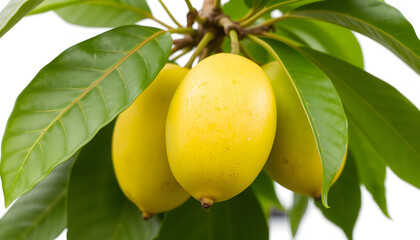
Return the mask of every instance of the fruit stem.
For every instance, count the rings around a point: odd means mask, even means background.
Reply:
[[[220,10],[221,8],[221,0],[215,0],[214,5],[214,9],[216,10]]]
[[[213,205],[214,201],[212,198],[206,197],[204,197],[200,199],[201,205],[203,209],[208,209]]]
[[[215,34],[211,32],[207,32],[204,36],[200,41],[197,46],[197,47],[189,60],[185,66],[187,68],[191,68],[193,63],[195,59],[203,50],[208,44],[208,43],[214,39],[215,35]]]
[[[142,218],[143,220],[147,220],[153,217],[155,215],[152,213],[146,212],[142,212]]]
[[[229,35],[231,43],[231,53],[240,55],[240,45],[239,43],[237,31],[233,29],[232,28],[229,32]]]
[[[175,61],[186,54],[192,50],[192,48],[190,47],[186,47],[180,54],[172,59],[172,61]]]
[[[301,0],[291,0],[289,1],[283,2],[267,7],[265,7],[261,10],[253,15],[249,18],[240,23],[241,26],[244,27],[251,25],[258,19],[266,13],[272,11],[281,6],[286,4],[296,2]]]
[[[164,3],[163,2],[162,0],[159,0],[159,2],[164,9],[165,11],[171,19],[178,27],[182,28],[182,26],[175,18]]]

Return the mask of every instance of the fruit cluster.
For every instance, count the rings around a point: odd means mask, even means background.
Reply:
[[[274,180],[293,191],[319,198],[322,186],[322,168],[321,161],[309,121],[294,87],[286,73],[278,63],[270,63],[261,67],[246,58],[233,54],[222,53],[207,57],[190,70],[173,64],[167,64],[153,82],[117,120],[113,138],[113,161],[117,179],[125,195],[141,209],[144,218],[148,218],[157,213],[167,211],[180,205],[191,196],[200,201],[203,208],[208,208],[215,202],[225,201],[235,196],[244,190],[253,182],[264,166],[266,171]]]

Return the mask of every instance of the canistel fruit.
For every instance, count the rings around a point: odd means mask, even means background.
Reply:
[[[176,179],[195,199],[199,200],[204,208],[210,207],[213,203],[230,199],[244,190],[252,183],[262,169],[267,159],[274,140],[276,128],[276,111],[275,98],[269,79],[261,67],[246,58],[233,54],[222,53],[213,55],[203,60],[190,70],[178,88],[171,102],[166,123],[166,135],[167,151],[170,167]]]
[[[166,118],[170,102],[177,87],[189,70],[173,64],[167,64],[161,71],[156,78],[144,92],[137,98],[133,104],[118,117],[114,130],[112,147],[113,163],[117,179],[120,186],[125,195],[140,208],[143,213],[143,217],[147,219],[157,213],[166,211],[175,208],[189,198],[189,194],[177,183],[170,170],[166,154],[165,139],[165,130]]]
[[[323,169],[315,138],[310,123],[303,106],[295,89],[289,77],[283,67],[278,62],[271,62],[262,67],[271,80],[275,93],[277,105],[277,131],[271,154],[265,166],[266,172],[277,182],[286,188],[300,194],[310,195],[318,199],[321,195],[323,178]],[[334,183],[342,172],[346,158],[345,156],[343,162],[332,183]]]

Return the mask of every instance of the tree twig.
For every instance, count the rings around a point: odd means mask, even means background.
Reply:
[[[229,32],[229,36],[231,43],[231,53],[236,54],[240,54],[240,45],[239,43],[237,31],[233,29],[232,28]]]

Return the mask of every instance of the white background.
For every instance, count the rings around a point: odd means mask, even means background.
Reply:
[[[53,13],[49,13],[28,17],[19,22],[16,26],[0,39],[0,137],[3,134],[7,119],[12,109],[17,96],[43,66],[47,64],[60,53],[69,47],[79,42],[94,36],[107,29],[85,28],[68,24]],[[362,208],[354,232],[354,239],[420,239],[420,190],[411,186],[401,180],[388,170],[386,182],[386,192],[388,204],[388,209],[392,219],[387,219],[381,212],[374,202],[370,194],[362,187]],[[372,74],[382,79],[396,87],[419,108],[420,104],[420,77],[406,65],[386,49],[367,38],[357,35],[360,40],[365,59],[365,69]],[[346,239],[341,230],[326,220],[310,200],[309,208],[303,220],[296,239]],[[386,0],[389,4],[399,9],[412,24],[418,33],[420,32],[420,0]],[[287,220],[282,219],[270,221],[270,239],[291,239]],[[166,0],[165,2],[180,22],[184,24],[187,8],[182,0]],[[157,17],[169,23],[170,20],[156,1],[147,1]],[[292,194],[278,185],[278,195],[285,205],[290,206],[292,199]],[[3,198],[0,193],[0,217],[5,213]],[[200,8],[202,0],[192,1],[193,5]],[[142,24],[160,27],[150,21],[143,21]],[[6,5],[7,0],[0,0],[0,10]],[[64,239],[66,235],[62,234],[59,239]]]

